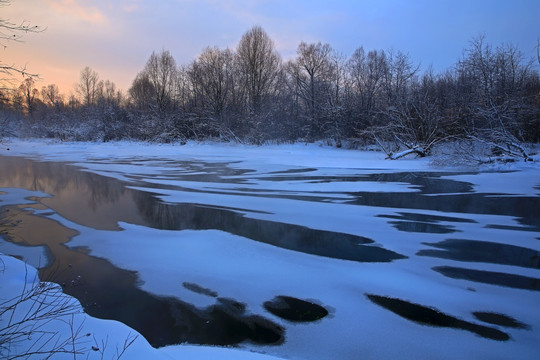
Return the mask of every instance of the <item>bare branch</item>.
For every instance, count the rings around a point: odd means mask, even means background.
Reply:
[[[24,20],[19,23],[14,23],[6,19],[0,18],[0,46],[6,48],[8,42],[21,42],[24,34],[31,33],[39,33],[45,31],[45,28],[35,25],[31,25],[29,21]],[[13,75],[20,75],[24,78],[31,77],[37,77],[37,74],[27,71],[26,66],[21,67],[13,64],[7,64],[0,61],[0,74],[4,75],[0,79],[0,90],[6,90],[13,86]],[[11,5],[12,0],[0,0],[0,7]]]

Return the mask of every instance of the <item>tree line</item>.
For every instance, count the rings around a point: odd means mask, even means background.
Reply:
[[[540,142],[540,79],[533,62],[528,60],[513,45],[491,46],[482,35],[472,39],[455,65],[445,71],[437,73],[431,69],[423,71],[404,53],[391,50],[365,50],[361,46],[349,57],[344,56],[325,43],[300,43],[293,59],[284,61],[276,50],[273,41],[261,27],[255,26],[246,32],[235,49],[207,47],[190,64],[179,65],[167,49],[152,53],[143,69],[136,75],[127,93],[120,91],[113,82],[101,79],[97,72],[88,67],[81,71],[75,94],[65,97],[54,84],[38,87],[34,77],[28,77],[12,92],[3,91],[0,104],[4,134],[47,137],[69,140],[105,141],[127,139],[168,142],[210,138],[259,144],[270,141],[284,142],[325,140],[335,145],[377,145],[392,159],[411,153],[426,156],[436,144],[448,140],[478,141],[489,145],[492,150],[529,159],[529,155],[522,143]]]

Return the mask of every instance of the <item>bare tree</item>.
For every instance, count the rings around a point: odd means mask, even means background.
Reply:
[[[49,105],[58,107],[59,106],[63,103],[64,99],[63,95],[61,95],[58,86],[55,84],[50,84],[42,87],[41,92],[41,96],[43,100],[49,103]]]
[[[386,154],[389,159],[397,159],[412,154],[422,157],[429,155],[434,146],[439,143],[450,139],[452,135],[449,129],[455,126],[450,118],[444,116],[441,95],[438,91],[439,79],[432,71],[427,71],[419,81],[412,81],[408,86],[406,100],[401,102],[396,106],[390,106],[380,113],[382,122],[366,130]]]
[[[123,93],[117,88],[115,83],[109,80],[105,80],[103,83],[103,88],[102,99],[105,103],[109,105],[120,106],[123,100]]]
[[[374,110],[374,108],[380,100],[383,87],[383,82],[384,76],[387,72],[388,64],[386,55],[384,51],[379,51],[375,50],[369,51],[366,56],[364,49],[360,46],[353,54],[347,63],[348,67],[348,73],[350,77],[350,87],[354,97],[354,105],[360,113],[361,117],[369,118]]]
[[[369,117],[369,126],[365,128],[357,128],[358,134],[362,137],[366,136],[377,144],[386,154],[389,159],[396,159],[411,154],[424,157],[429,154],[433,147],[438,143],[448,139],[449,135],[443,125],[443,118],[440,99],[437,95],[436,90],[438,78],[430,71],[426,72],[419,82],[416,76],[418,69],[410,60],[408,56],[400,52],[380,53],[372,52],[369,61],[362,61],[362,51],[358,51],[351,64],[354,83],[360,94],[360,104],[366,107],[364,115]]]
[[[28,76],[22,83],[19,87],[18,90],[24,102],[24,107],[28,115],[32,116],[34,112],[35,108],[35,102],[39,95],[39,90],[35,86],[35,82],[34,78]]]
[[[137,74],[129,90],[129,95],[133,105],[140,110],[149,109],[151,106],[155,92],[154,87],[151,82],[147,74],[144,71]]]
[[[195,99],[204,111],[203,115],[210,123],[210,125],[218,130],[221,136],[231,131],[231,119],[226,115],[232,103],[232,99],[234,88],[234,72],[235,68],[234,59],[234,54],[230,49],[222,50],[216,47],[207,47],[193,63],[188,73],[193,89]]]
[[[0,18],[0,46],[6,48],[9,42],[22,42],[22,35],[26,33],[37,33],[43,31],[44,29],[38,26],[32,25],[28,22],[24,21],[17,23],[12,22],[6,19]],[[11,64],[7,64],[0,60],[0,89],[9,89],[13,83],[14,75],[18,74],[24,77],[36,77],[37,74],[28,73],[26,67],[22,67]],[[12,1],[10,0],[0,0],[0,8],[2,7],[11,5]]]
[[[189,102],[190,98],[191,92],[189,77],[188,72],[190,67],[182,65],[177,68],[176,73],[174,84],[174,108],[184,110]]]
[[[159,53],[153,52],[147,62],[143,71],[151,85],[154,93],[153,99],[157,107],[157,111],[161,113],[169,109],[173,102],[176,71],[176,63],[173,57],[168,50],[163,50]]]
[[[530,156],[523,143],[525,139],[522,132],[522,118],[528,118],[535,110],[527,102],[523,92],[528,79],[532,77],[531,70],[531,63],[525,62],[521,53],[513,45],[501,46],[495,49],[485,42],[484,35],[473,39],[463,58],[458,65],[459,73],[464,82],[468,82],[475,85],[470,87],[468,109],[471,121],[466,126],[468,137],[474,141],[482,142],[490,147],[497,153],[529,160]]]
[[[72,93],[70,93],[67,103],[69,107],[72,111],[74,111],[79,108],[80,108],[81,104],[80,100],[77,97],[77,96]]]
[[[389,51],[387,54],[387,66],[384,68],[383,87],[386,94],[388,103],[395,104],[399,104],[406,100],[407,96],[406,92],[407,92],[410,82],[417,73],[419,69],[419,65],[414,65],[407,54],[400,52]]]
[[[324,90],[325,94],[322,100],[321,111],[321,117],[322,121],[321,128],[325,137],[333,139],[337,147],[342,147],[341,141],[343,136],[343,126],[346,117],[345,112],[344,94],[346,90],[346,63],[343,55],[334,51],[328,56],[328,70],[326,74]]]
[[[237,59],[242,80],[243,86],[245,87],[251,109],[255,114],[259,114],[261,109],[261,104],[265,96],[275,91],[274,87],[276,82],[280,67],[281,59],[274,47],[273,42],[264,30],[259,26],[255,26],[243,35],[238,46],[237,53]]]
[[[295,92],[303,101],[307,111],[308,125],[308,133],[309,138],[313,139],[320,135],[320,117],[319,106],[324,92],[322,89],[330,68],[330,62],[329,57],[332,51],[332,49],[329,44],[316,43],[308,44],[302,41],[297,50],[297,58],[293,61],[288,63],[287,70],[294,84]]]
[[[89,106],[97,104],[98,99],[102,93],[103,83],[100,81],[98,73],[92,69],[87,65],[80,73],[80,78],[79,82],[76,86],[76,90],[80,97],[84,105]]]

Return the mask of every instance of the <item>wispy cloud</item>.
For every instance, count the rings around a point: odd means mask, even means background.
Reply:
[[[140,6],[140,1],[138,0],[129,0],[123,2],[122,7],[123,11],[128,12],[128,13],[133,12],[139,10]]]
[[[47,4],[55,11],[59,14],[72,17],[81,21],[93,24],[98,24],[106,22],[106,18],[104,14],[97,7],[93,6],[87,6],[80,4],[80,0],[46,0]]]

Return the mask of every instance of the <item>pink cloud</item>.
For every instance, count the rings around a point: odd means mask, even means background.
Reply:
[[[94,6],[85,6],[80,4],[78,0],[46,0],[49,6],[55,11],[59,14],[72,17],[81,21],[94,24],[97,24],[106,22],[106,18],[102,12],[98,8]]]

